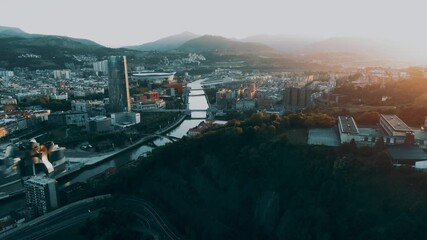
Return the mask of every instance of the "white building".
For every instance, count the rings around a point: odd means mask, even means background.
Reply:
[[[69,70],[54,70],[53,73],[55,79],[71,79],[71,71]]]
[[[50,95],[50,99],[55,100],[68,100],[68,93],[64,93],[62,94],[56,94]]]
[[[101,72],[105,75],[109,74],[108,73],[108,60],[103,60],[105,61],[101,61],[95,62],[93,64],[93,70],[96,72]]]
[[[0,104],[5,105],[15,105],[17,104],[17,100],[13,98],[9,97],[10,98],[3,98],[0,100]]]
[[[338,126],[341,143],[349,143],[353,139],[356,141],[359,135],[359,130],[353,118],[354,117],[346,116],[338,116]]]
[[[140,123],[140,113],[130,112],[121,112],[119,113],[115,113],[111,114],[111,123],[116,126],[122,127],[126,127],[134,125]]]
[[[44,214],[58,207],[58,201],[56,185],[56,180],[45,177],[39,176],[35,176],[24,182],[25,193],[27,204],[35,206],[39,215]]]
[[[13,77],[14,76],[14,72],[12,71],[0,71],[0,77]]]
[[[132,111],[141,111],[153,109],[158,109],[165,108],[166,106],[166,104],[164,100],[162,99],[158,99],[160,100],[150,101],[140,101],[132,103],[131,102],[131,107]]]
[[[41,93],[38,91],[30,91],[23,93],[19,93],[15,94],[15,98],[16,97],[18,102],[28,101],[32,101],[40,97],[41,97]]]

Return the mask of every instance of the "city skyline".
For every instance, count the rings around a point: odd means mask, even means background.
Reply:
[[[417,26],[426,20],[423,11],[423,4],[413,1],[407,2],[399,1],[391,3],[382,0],[374,2],[366,1],[341,1],[331,0],[319,2],[315,1],[306,1],[302,2],[286,1],[278,3],[273,1],[266,1],[250,3],[245,3],[241,1],[227,2],[222,0],[214,2],[201,2],[190,0],[177,2],[173,1],[152,1],[143,4],[128,0],[117,3],[106,3],[99,1],[84,2],[80,0],[70,2],[46,0],[35,2],[31,1],[19,0],[17,1],[6,1],[1,5],[12,11],[5,11],[0,17],[0,25],[17,27],[30,33],[62,35],[80,38],[87,38],[110,47],[118,47],[141,44],[154,41],[160,38],[186,31],[202,35],[206,34],[219,35],[231,38],[242,38],[259,34],[279,35],[284,34],[321,38],[338,37],[355,37],[394,41],[400,44],[405,44],[427,52],[427,48],[423,44],[427,39],[427,35],[418,30]],[[147,11],[146,6],[155,11]],[[120,7],[125,10],[119,12]],[[113,35],[111,29],[115,29]]]

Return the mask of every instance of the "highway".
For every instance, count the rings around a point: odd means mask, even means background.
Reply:
[[[57,232],[68,228],[85,221],[90,218],[95,218],[99,212],[103,209],[97,200],[105,199],[110,197],[110,195],[105,195],[79,201],[58,209],[29,222],[25,223],[19,227],[10,230],[4,233],[0,234],[0,239],[5,240],[17,240],[15,239],[30,240],[43,239]],[[137,217],[136,221],[135,230],[144,233],[151,233],[156,239],[163,240],[177,240],[182,239],[167,222],[150,203],[140,198],[125,196],[118,199],[116,203],[117,208],[129,211]]]
[[[52,234],[61,230],[72,226],[89,218],[95,217],[101,209],[98,203],[99,200],[110,198],[110,195],[103,195],[79,201],[66,206],[62,207],[42,216],[4,233],[0,234],[0,239],[4,240],[29,239],[42,239]]]

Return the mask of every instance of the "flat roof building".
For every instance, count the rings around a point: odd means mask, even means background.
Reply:
[[[349,143],[352,139],[356,140],[356,139],[359,134],[359,130],[352,116],[338,116],[338,126],[340,138],[341,143]]]
[[[397,136],[404,137],[408,134],[406,133],[412,133],[413,135],[414,131],[411,128],[407,126],[405,122],[403,122],[400,118],[395,115],[389,115],[381,114],[380,119],[380,125],[382,129],[383,129],[388,136]]]

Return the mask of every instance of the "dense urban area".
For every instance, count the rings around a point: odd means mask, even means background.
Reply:
[[[357,59],[353,56],[294,55],[274,53],[271,47],[253,43],[243,43],[213,36],[196,37],[174,49],[164,50],[139,50],[135,47],[112,49],[94,45],[89,41],[53,36],[3,36],[0,27],[0,46],[10,46],[0,51],[0,239],[122,239],[422,239],[427,228],[425,207],[427,175],[427,67],[389,66],[382,63]],[[45,43],[31,45],[31,41]]]

